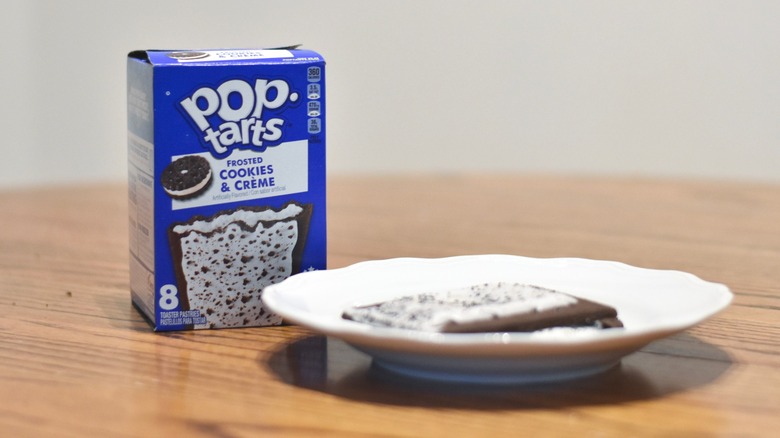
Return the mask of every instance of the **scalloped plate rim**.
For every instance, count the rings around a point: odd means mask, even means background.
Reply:
[[[524,360],[565,358],[569,360],[588,360],[615,361],[653,341],[688,329],[727,308],[734,296],[725,285],[706,281],[690,273],[674,270],[661,270],[636,267],[620,262],[567,257],[553,258],[538,258],[501,254],[483,254],[435,258],[419,258],[407,257],[359,262],[342,268],[301,273],[266,288],[263,293],[263,303],[287,320],[328,336],[340,339],[375,357],[397,358],[399,365],[422,358],[449,358],[455,361],[508,360],[521,365]],[[504,268],[513,268],[512,281],[522,278],[514,269],[536,269],[528,271],[543,279],[546,275],[574,272],[585,277],[578,280],[559,275],[547,278],[549,283],[540,285],[593,299],[594,293],[606,304],[615,305],[627,328],[601,331],[585,336],[546,338],[527,333],[500,333],[446,334],[377,327],[345,320],[340,317],[340,311],[350,305],[409,293],[409,284],[419,284],[421,288],[443,288],[437,282],[461,284],[471,278],[480,278],[480,274],[467,271],[481,268],[496,270],[483,278],[487,281],[495,281],[489,276],[505,273]],[[617,292],[610,292],[610,278],[624,282],[640,289],[652,287],[655,281],[660,286],[673,287],[692,296],[695,302],[688,302],[685,310],[675,310],[667,291],[659,293],[672,308],[664,315],[642,315],[641,303],[648,298],[639,294],[635,297],[619,296],[618,305],[603,297],[618,297]],[[381,293],[365,293],[360,287],[370,287],[377,279],[388,280],[390,284],[383,284]],[[399,290],[394,290],[392,282],[405,283],[396,279],[399,271],[414,273]],[[638,305],[627,304],[629,297],[639,300]],[[447,271],[455,266],[462,268],[454,273]],[[325,306],[325,311],[306,307]],[[577,291],[567,290],[559,285],[567,285]],[[347,291],[346,296],[339,295],[339,290]],[[619,292],[629,296],[638,292]],[[596,290],[599,283],[604,290]]]

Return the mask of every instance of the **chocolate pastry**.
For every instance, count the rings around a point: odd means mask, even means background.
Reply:
[[[182,310],[200,310],[210,328],[281,324],[281,317],[267,311],[260,300],[263,287],[279,282],[300,271],[301,260],[306,241],[312,209],[310,205],[301,205],[290,203],[280,209],[243,207],[238,209],[222,211],[209,218],[196,217],[185,223],[174,224],[169,231],[169,236],[179,289],[182,293]]]
[[[617,310],[609,306],[550,289],[526,284],[498,282],[475,285],[467,288],[405,296],[388,301],[352,307],[343,312],[342,318],[377,326],[448,333],[503,332],[528,332],[557,327],[588,327],[603,329],[623,326],[617,315]]]

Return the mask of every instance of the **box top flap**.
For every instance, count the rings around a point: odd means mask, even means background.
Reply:
[[[137,50],[129,53],[127,57],[147,62],[156,66],[174,66],[220,64],[268,64],[291,63],[307,63],[324,61],[323,57],[315,51],[300,49],[296,45],[276,48],[242,49],[226,49],[168,50]]]

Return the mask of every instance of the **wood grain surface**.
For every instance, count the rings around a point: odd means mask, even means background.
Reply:
[[[688,271],[707,280],[727,284],[736,295],[730,308],[689,331],[655,342],[622,360],[621,365],[599,376],[557,384],[495,387],[434,384],[397,377],[373,368],[369,358],[343,343],[294,326],[186,332],[154,333],[129,300],[126,188],[121,185],[92,185],[23,189],[0,193],[0,437],[292,436],[376,437],[470,436],[665,436],[770,437],[780,426],[780,186],[751,183],[496,175],[333,177],[329,182],[329,267],[335,268],[366,260],[406,256],[437,257],[466,254],[501,253],[538,257],[580,257],[620,261],[640,267]]]

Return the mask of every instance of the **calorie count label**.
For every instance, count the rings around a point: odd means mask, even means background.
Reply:
[[[321,97],[320,88],[318,83],[321,79],[321,68],[317,66],[307,67],[307,77],[309,82],[312,82],[308,86],[307,93],[307,97],[309,100],[307,104],[307,115],[309,118],[307,124],[307,132],[310,134],[318,134],[322,131],[320,115],[321,115],[321,107],[318,99]]]
[[[310,67],[308,67],[307,72],[307,77],[310,82],[319,82],[321,78],[321,71],[320,67],[314,66]]]

